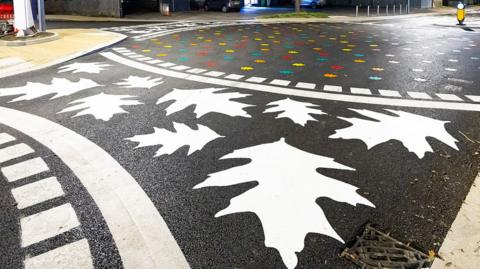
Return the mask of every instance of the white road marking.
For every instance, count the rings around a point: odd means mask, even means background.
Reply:
[[[94,268],[92,259],[90,253],[88,242],[86,239],[84,239],[65,245],[47,252],[34,257],[27,257],[24,262],[25,269],[86,269],[92,269]]]
[[[402,97],[400,93],[398,91],[388,90],[379,89],[378,92],[379,90],[380,95],[391,97]]]
[[[158,66],[165,67],[172,67],[176,65],[176,64],[168,62],[164,62],[166,63],[158,64]]]
[[[452,78],[448,77],[450,78],[447,78],[448,81],[458,82],[460,83],[471,84],[475,83],[473,81],[465,80],[464,79]]]
[[[477,176],[452,225],[444,240],[438,254],[444,259],[442,261],[438,258],[434,260],[433,265],[429,268],[434,269],[439,269],[450,268],[455,269],[478,268],[478,253],[480,238],[480,214],[480,175]]]
[[[414,78],[414,81],[421,82],[426,82],[427,80],[428,79],[420,78]]]
[[[162,60],[154,59],[156,60],[147,61],[147,63],[152,64],[156,64],[164,62]]]
[[[463,87],[449,84],[445,85],[444,89],[455,92],[459,92],[462,91]]]
[[[35,158],[26,161],[9,166],[1,168],[0,170],[9,182],[13,182],[24,178],[38,174],[42,172],[48,171],[49,169],[45,162],[40,158]]]
[[[12,194],[17,203],[17,208],[20,209],[26,208],[30,206],[38,204],[54,198],[59,197],[65,195],[60,185],[55,177],[51,177],[45,179],[16,188],[12,189]]]
[[[122,260],[124,268],[128,269],[137,268],[173,268],[177,269],[190,268],[186,260],[164,221],[151,201],[132,176],[114,159],[102,149],[86,138],[58,124],[37,116],[8,108],[0,107],[0,123],[11,127],[35,139],[53,152],[70,168],[93,198],[106,222],[114,240]]]
[[[480,102],[480,96],[472,95],[465,95],[466,97],[475,102]]]
[[[214,77],[218,77],[225,74],[224,72],[212,71],[210,71],[204,74],[205,75]]]
[[[230,87],[234,87],[263,92],[286,95],[337,101],[357,103],[384,105],[402,107],[416,107],[432,109],[464,110],[467,111],[480,111],[480,104],[453,102],[427,101],[422,100],[400,99],[370,96],[351,95],[316,91],[309,91],[291,88],[287,88],[270,85],[260,85],[246,82],[234,81],[189,74],[160,68],[138,62],[122,57],[111,52],[99,53],[106,58],[113,61],[136,69],[170,77],[184,79],[197,82],[206,83]]]
[[[190,69],[191,67],[183,65],[179,65],[171,68],[174,70],[183,71],[183,70]]]
[[[407,92],[410,97],[417,99],[431,99],[433,98],[426,93],[424,92],[413,92],[409,91]]]
[[[26,217],[20,219],[22,244],[22,247],[26,247],[52,237],[63,233],[79,226],[80,224],[74,211],[70,204],[66,204]]]
[[[139,54],[134,55],[130,56],[130,58],[136,59],[140,60],[140,58],[144,58],[144,56]]]
[[[0,150],[0,163],[1,163],[30,154],[34,152],[32,148],[27,145],[23,143],[14,145],[1,149]]]
[[[445,71],[456,72],[457,70],[458,69],[450,68],[445,68]]]
[[[448,94],[436,93],[436,95],[440,98],[444,100],[451,101],[464,101],[461,98],[454,94]]]
[[[342,87],[340,86],[328,85],[324,85],[323,91],[324,89],[324,91],[335,92],[340,92],[341,94],[342,90]]]
[[[138,60],[145,61],[149,61],[154,59],[150,57],[141,57],[143,58],[138,58]]]
[[[298,88],[309,89],[314,89],[316,86],[316,84],[310,83],[299,82],[294,86]]]
[[[372,94],[370,90],[370,89],[365,88],[361,88],[351,87],[350,89],[351,93],[355,94],[370,95]]]
[[[251,82],[257,83],[261,83],[266,80],[266,78],[258,77],[251,77],[247,79],[246,80],[246,81]]]
[[[270,84],[274,85],[283,86],[287,86],[292,82],[288,80],[275,79],[271,81]]]
[[[192,69],[186,71],[186,72],[194,74],[197,74],[202,73],[208,71],[205,69],[194,68]]]
[[[16,140],[16,138],[6,133],[0,133],[0,145],[11,142]]]
[[[244,77],[243,75],[234,74],[230,74],[230,75],[224,77],[227,79],[238,80]]]

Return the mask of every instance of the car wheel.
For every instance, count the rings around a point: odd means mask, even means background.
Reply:
[[[228,10],[227,6],[223,5],[221,10],[222,10],[223,13],[227,13],[228,11]]]
[[[317,7],[317,3],[315,2],[311,2],[310,6],[312,9],[316,9]]]
[[[208,5],[206,3],[204,6],[204,11],[208,11],[209,9]]]

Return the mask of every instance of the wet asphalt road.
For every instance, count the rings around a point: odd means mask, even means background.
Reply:
[[[380,90],[390,90],[398,93],[394,100],[439,101],[449,103],[475,103],[471,96],[478,94],[480,59],[480,37],[479,33],[418,23],[412,20],[384,23],[342,24],[319,24],[231,25],[200,28],[196,25],[168,26],[172,29],[192,26],[191,30],[156,36],[163,29],[148,27],[121,27],[112,24],[112,30],[126,34],[131,38],[102,52],[111,52],[126,60],[114,61],[96,53],[50,68],[1,80],[0,106],[30,113],[57,123],[87,138],[103,149],[131,174],[159,211],[192,268],[293,268],[292,255],[298,257],[298,268],[354,268],[351,264],[338,255],[346,246],[340,240],[350,243],[365,223],[372,223],[401,241],[412,242],[422,250],[438,249],[457,213],[478,171],[480,146],[479,112],[465,109],[434,109],[430,107],[381,105],[370,102],[349,102],[300,97],[294,91],[325,92],[324,85],[339,86],[343,95],[377,98],[385,97]],[[4,175],[0,176],[1,234],[1,268],[20,268],[25,259],[86,238],[95,268],[122,268],[122,260],[105,220],[91,196],[64,161],[36,140],[8,126],[0,124],[0,132],[14,136],[18,141],[1,144],[1,149],[21,141],[33,148],[36,152],[0,164],[4,167],[38,156],[46,162],[51,170],[11,183]],[[71,204],[80,223],[78,227],[22,248],[20,219],[66,203]],[[57,177],[65,195],[24,209],[18,209],[11,190],[50,176]],[[198,73],[203,79],[187,80],[145,71],[128,64],[127,59],[158,67],[166,62],[174,64],[159,67],[186,73],[193,68],[206,69]],[[34,96],[27,92],[25,100],[13,100],[22,96],[22,88],[4,90],[32,83],[53,84],[52,78],[68,79],[52,90],[59,98],[48,92]],[[245,89],[241,83],[227,88],[208,78],[223,78],[233,74],[243,77],[232,80],[254,83],[257,90]],[[287,97],[304,105],[281,107],[288,115],[265,111]],[[290,95],[262,91],[275,79],[284,87],[292,89]],[[60,94],[66,89],[73,89],[71,82],[82,84],[81,79],[97,83],[68,94]],[[350,118],[386,125],[359,125],[340,139],[341,131],[357,125]],[[184,129],[199,130],[206,127],[215,133],[182,133],[180,124],[185,124]],[[81,70],[78,64],[67,70],[58,68],[75,63],[98,63]],[[441,99],[436,93],[450,94],[460,98],[455,100]],[[318,228],[322,226],[331,226],[339,237]],[[427,94],[431,99],[416,98],[410,92]],[[104,99],[83,99],[97,96],[102,93],[111,97]],[[141,136],[154,133],[156,127],[160,134],[157,138]],[[33,85],[28,91],[42,91],[40,84]],[[318,155],[333,159],[336,164],[318,159]],[[217,215],[227,207],[231,214]],[[370,93],[359,93],[358,89],[369,89]],[[202,88],[198,95],[187,95]],[[175,95],[181,89],[186,95]],[[77,104],[77,109],[64,110]],[[367,110],[381,114],[367,114]]]

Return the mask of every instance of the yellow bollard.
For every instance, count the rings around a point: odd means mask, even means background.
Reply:
[[[458,25],[465,25],[463,24],[465,17],[465,5],[461,2],[460,1],[457,5],[457,15]]]

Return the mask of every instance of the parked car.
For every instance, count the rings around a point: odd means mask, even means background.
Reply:
[[[326,5],[326,0],[301,0],[301,6],[307,6],[313,8],[322,7]]]
[[[242,6],[242,2],[239,0],[206,0],[205,2],[204,9],[205,11],[214,10],[220,10],[225,13],[231,11],[238,11],[240,10]]]

